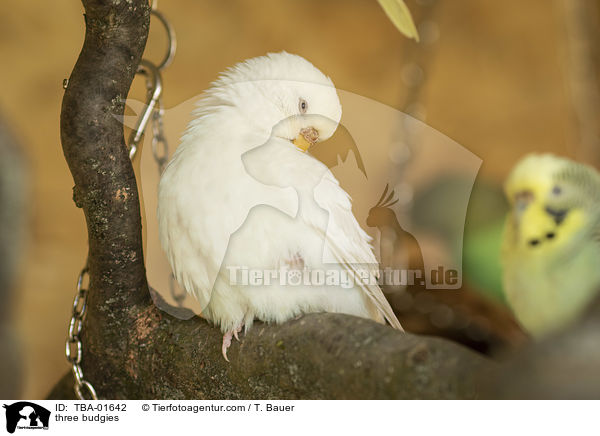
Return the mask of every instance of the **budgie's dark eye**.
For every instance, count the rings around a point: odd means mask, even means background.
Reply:
[[[299,110],[301,114],[303,114],[307,112],[308,106],[307,101],[301,98],[299,101]]]
[[[552,194],[555,195],[560,195],[562,192],[561,186],[555,185],[552,190]]]

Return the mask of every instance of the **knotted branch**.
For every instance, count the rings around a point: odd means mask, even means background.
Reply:
[[[150,21],[150,8],[147,0],[84,0],[86,32],[84,44],[72,73],[63,99],[61,117],[61,138],[64,154],[75,182],[74,199],[77,206],[83,209],[87,223],[89,250],[88,260],[90,279],[87,316],[83,336],[83,369],[93,382],[113,374],[117,384],[122,372],[122,360],[130,348],[129,332],[134,328],[136,311],[151,305],[143,261],[140,205],[135,177],[124,139],[123,126],[117,116],[124,113],[125,101],[145,47]]]

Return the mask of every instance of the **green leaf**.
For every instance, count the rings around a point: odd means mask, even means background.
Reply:
[[[410,12],[403,0],[377,0],[389,18],[399,31],[407,37],[415,39],[418,43],[419,39],[419,36]]]

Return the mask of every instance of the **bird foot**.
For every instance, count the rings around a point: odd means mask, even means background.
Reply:
[[[222,354],[224,358],[228,363],[230,361],[229,360],[227,356],[227,351],[230,346],[232,342],[232,337],[236,337],[235,338],[239,343],[239,337],[238,335],[241,331],[243,327],[243,324],[235,328],[228,332],[227,332],[223,335],[222,350]]]

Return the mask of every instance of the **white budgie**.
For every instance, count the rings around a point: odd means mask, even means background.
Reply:
[[[370,245],[370,238],[360,227],[352,213],[350,199],[327,167],[306,152],[311,145],[332,136],[341,118],[341,107],[333,82],[302,57],[282,52],[248,60],[228,69],[202,97],[180,145],[162,175],[159,188],[158,215],[160,239],[177,281],[203,306],[202,316],[221,327],[224,334],[222,351],[225,358],[231,340],[243,327],[250,328],[254,319],[280,323],[304,313],[317,312],[337,312],[388,322],[397,329],[402,329],[375,279],[377,264]],[[314,272],[319,270],[354,279],[351,285],[343,286],[337,282],[298,284],[282,283],[279,277],[269,282],[262,273],[245,281],[242,273],[256,271]]]

